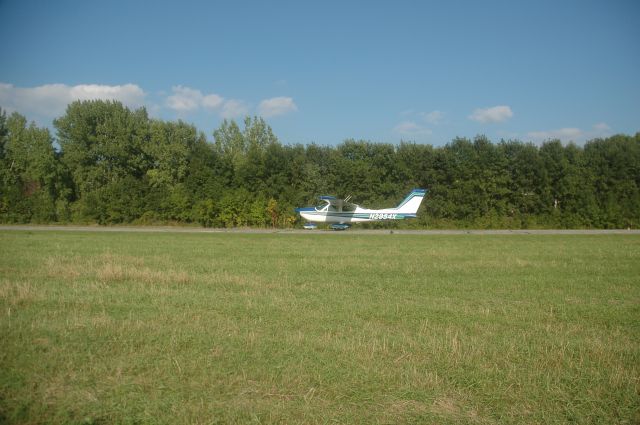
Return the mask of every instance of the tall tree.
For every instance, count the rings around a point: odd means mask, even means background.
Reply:
[[[593,193],[600,210],[600,227],[637,227],[640,223],[640,133],[636,133],[635,137],[620,135],[616,135],[608,139],[598,139],[588,142],[585,146],[586,163],[592,172],[594,187]]]
[[[118,102],[96,100],[94,101],[76,101],[69,105],[64,116],[53,121],[58,133],[58,141],[63,152],[62,160],[71,173],[77,202],[76,211],[82,219],[97,220],[101,222],[122,222],[123,218],[135,216],[118,214],[112,218],[109,214],[97,213],[109,210],[109,204],[121,201],[113,198],[118,193],[123,181],[140,181],[150,167],[150,158],[144,148],[149,138],[149,121],[145,108],[132,111]],[[135,198],[126,198],[131,200],[146,196],[144,185],[137,184],[133,187],[138,191]]]
[[[47,222],[56,221],[56,199],[61,190],[62,179],[60,167],[57,161],[53,145],[53,141],[48,129],[39,128],[33,123],[28,125],[25,117],[15,112],[10,117],[1,119],[0,128],[2,143],[2,156],[0,160],[3,164],[2,181],[2,196],[0,212],[4,217],[4,221],[24,221]]]

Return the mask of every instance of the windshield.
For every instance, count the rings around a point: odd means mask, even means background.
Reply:
[[[321,205],[315,206],[315,210],[319,212],[351,212],[355,211],[358,206],[355,204],[347,203],[343,204],[340,209],[340,205],[332,205],[329,201],[324,201],[325,203]]]
[[[328,202],[321,205],[319,205],[315,207],[316,211],[322,212],[327,210],[330,204]]]

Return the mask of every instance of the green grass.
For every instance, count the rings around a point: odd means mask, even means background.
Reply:
[[[640,237],[632,235],[557,236],[545,235],[467,235],[441,236],[324,234],[188,234],[48,232],[0,231],[0,422],[23,423],[428,423],[440,424],[571,423],[640,423]]]

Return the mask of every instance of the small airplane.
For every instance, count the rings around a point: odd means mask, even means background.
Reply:
[[[296,210],[302,217],[310,222],[305,224],[304,229],[315,229],[317,226],[312,222],[325,223],[331,223],[330,227],[335,230],[344,230],[350,227],[350,223],[363,222],[395,220],[401,220],[411,218],[415,218],[419,207],[426,193],[426,189],[413,189],[409,194],[397,207],[375,210],[363,208],[355,204],[350,202],[351,195],[344,199],[339,199],[333,196],[320,196],[319,199],[325,203],[315,207],[296,208]]]

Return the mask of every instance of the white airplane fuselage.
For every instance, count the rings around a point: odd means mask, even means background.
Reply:
[[[299,211],[301,217],[311,222],[326,223],[348,223],[406,219],[407,218],[414,218],[416,214],[402,214],[393,209],[386,209],[374,210],[357,207],[354,211],[347,212],[325,211],[313,209],[313,211]]]
[[[351,223],[408,219],[409,218],[415,218],[418,209],[427,191],[423,189],[414,189],[398,207],[382,209],[366,209],[354,204],[347,204],[347,208],[340,208],[335,206],[332,202],[336,199],[332,197],[320,197],[325,201],[325,205],[314,207],[299,208],[295,211],[299,212],[302,218],[310,222],[347,224]]]

